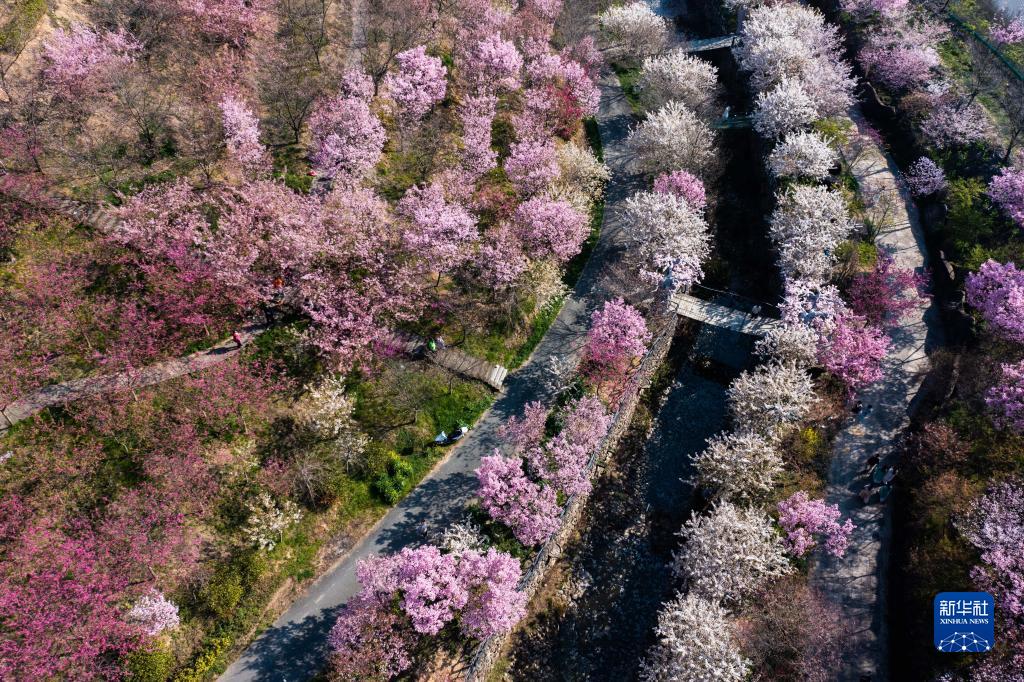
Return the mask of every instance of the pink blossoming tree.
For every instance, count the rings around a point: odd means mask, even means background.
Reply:
[[[694,209],[701,210],[706,206],[706,194],[703,182],[696,176],[686,171],[675,171],[668,173],[662,174],[655,178],[653,187],[655,192],[675,195],[683,199]]]
[[[529,479],[524,472],[522,459],[505,457],[496,451],[495,455],[483,458],[476,473],[480,484],[479,494],[483,509],[495,520],[509,527],[517,539],[527,546],[538,545],[547,540],[558,528],[560,513],[554,489],[549,486],[542,486]]]
[[[567,261],[579,252],[590,231],[588,218],[566,201],[554,200],[542,197],[535,197],[525,201],[516,209],[513,219],[517,232],[527,251],[535,259],[552,257],[561,262]]]
[[[388,93],[397,105],[402,118],[407,124],[419,121],[439,102],[443,100],[447,89],[447,70],[440,59],[426,54],[426,46],[420,46],[395,55],[399,70],[386,76],[384,83]]]
[[[921,292],[927,284],[927,278],[910,270],[897,268],[893,257],[886,253],[880,253],[873,269],[866,273],[859,273],[853,277],[849,289],[850,307],[855,314],[863,316],[869,324],[877,326],[896,326],[904,314],[921,304]]]
[[[312,148],[312,163],[317,172],[330,177],[342,175],[361,179],[375,166],[381,156],[386,139],[386,134],[383,126],[364,99],[337,97],[321,101],[310,117],[309,124]]]
[[[993,178],[988,188],[988,193],[992,200],[1019,226],[1024,228],[1024,167],[1011,168],[1003,168],[1000,173]]]
[[[1017,433],[1024,433],[1024,363],[1001,364],[1001,380],[994,386],[989,388],[985,396],[986,405],[996,414],[994,420],[998,426],[1010,429]]]
[[[253,177],[268,172],[270,167],[269,155],[260,141],[259,120],[244,101],[233,95],[226,95],[219,103],[225,135],[225,141],[229,156],[249,175]]]
[[[128,33],[122,30],[110,32],[100,32],[81,24],[74,24],[67,30],[58,27],[43,43],[44,81],[64,98],[74,98],[92,95],[109,88],[118,72],[133,63],[142,46]]]
[[[989,259],[980,268],[978,272],[968,275],[966,279],[966,296],[969,304],[979,310],[996,335],[1008,340],[1024,344],[1024,271],[1018,270],[1014,263],[1001,264]]]
[[[913,195],[920,197],[936,194],[945,190],[948,184],[943,169],[928,157],[921,157],[911,165],[905,177]]]
[[[850,314],[844,314],[836,317],[834,321],[834,328],[821,340],[818,352],[819,360],[824,367],[843,382],[852,394],[867,386],[879,380],[883,376],[882,364],[892,340],[879,328],[867,323],[863,317]]]
[[[826,552],[839,558],[844,555],[848,545],[850,534],[855,526],[848,518],[843,524],[838,523],[841,515],[837,504],[829,505],[820,499],[810,499],[807,491],[799,491],[779,503],[779,522],[786,534],[785,542],[786,548],[791,554],[798,557],[803,556],[817,545],[816,535],[824,539]]]

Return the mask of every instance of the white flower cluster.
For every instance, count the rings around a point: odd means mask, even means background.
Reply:
[[[771,218],[770,233],[780,250],[780,267],[787,278],[825,279],[836,260],[836,250],[840,243],[848,238],[853,229],[845,199],[838,191],[819,186],[798,185],[790,191],[778,197],[777,206]]]
[[[732,382],[727,392],[729,409],[732,420],[739,430],[751,431],[773,437],[783,429],[805,417],[815,400],[811,377],[806,371],[779,363],[769,363],[744,372]]]
[[[656,110],[671,101],[681,102],[691,110],[707,116],[712,113],[717,93],[717,69],[708,62],[692,56],[682,49],[674,49],[665,54],[645,59],[637,83],[641,102],[648,111]]]
[[[709,125],[681,102],[672,100],[651,114],[631,131],[627,139],[627,146],[635,158],[638,167],[644,172],[652,175],[679,170],[686,170],[698,175],[708,168],[717,154],[715,133]]]
[[[727,611],[716,603],[693,595],[680,595],[665,605],[660,613],[656,630],[658,641],[641,665],[641,678],[647,682],[671,682],[705,680],[715,680],[719,682],[740,682],[746,678],[750,668],[750,662],[742,657],[733,639]]]
[[[245,525],[242,530],[245,538],[255,547],[268,551],[273,549],[282,538],[284,531],[299,521],[302,515],[296,504],[289,500],[283,500],[279,506],[268,492],[261,492],[255,499],[251,499],[247,504],[248,517]]]
[[[771,491],[776,478],[783,471],[783,463],[777,448],[772,440],[754,432],[745,431],[733,433],[723,433],[709,440],[707,449],[691,458],[697,471],[697,480],[704,487],[713,491],[718,498],[733,501],[751,501]]]
[[[610,177],[610,172],[606,165],[596,158],[591,150],[570,142],[561,146],[558,151],[558,163],[560,170],[560,175],[550,186],[548,193],[551,198],[566,201],[583,214],[588,214],[593,206],[603,195],[605,186]]]
[[[815,132],[798,131],[790,134],[775,146],[768,159],[768,165],[775,177],[805,178],[813,180],[821,180],[829,176],[830,171],[838,162],[839,154],[823,136]]]
[[[328,378],[318,385],[307,387],[308,393],[306,400],[299,406],[299,416],[301,421],[322,439],[334,441],[334,450],[347,467],[357,462],[364,453],[369,441],[368,437],[360,431],[353,417],[354,403],[347,395],[344,380],[341,376]]]
[[[703,275],[702,264],[710,253],[710,237],[707,223],[702,212],[690,206],[684,198],[671,194],[642,191],[625,200],[624,225],[627,235],[638,245],[638,253],[653,269],[646,274],[659,280],[657,273],[671,277],[673,288],[685,287],[700,280]]]
[[[640,1],[625,5],[612,7],[602,13],[598,17],[602,40],[609,52],[619,57],[639,59],[647,55],[656,54],[664,50],[669,38],[669,28],[665,19],[657,15],[648,3]]]

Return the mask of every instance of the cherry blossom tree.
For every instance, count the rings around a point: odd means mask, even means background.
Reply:
[[[468,587],[469,597],[460,617],[460,627],[467,636],[483,639],[511,631],[526,613],[526,594],[517,590],[522,573],[519,561],[509,554],[490,548],[483,554],[473,550],[464,551],[458,557],[458,571],[460,580]]]
[[[357,98],[336,97],[320,101],[310,118],[309,124],[313,167],[320,173],[329,177],[341,175],[358,179],[368,174],[380,159],[386,139],[384,127],[365,101]]]
[[[786,533],[785,543],[787,551],[798,557],[804,556],[817,545],[816,535],[824,538],[826,551],[833,556],[842,557],[847,549],[850,534],[855,527],[850,518],[840,525],[841,512],[836,504],[828,505],[821,499],[810,499],[807,491],[799,491],[779,503],[779,524]]]
[[[992,200],[997,205],[1019,226],[1024,228],[1024,168],[1011,168],[1003,168],[991,181],[988,188],[988,193]]]
[[[642,273],[648,280],[655,281],[662,279],[672,289],[689,286],[703,278],[702,264],[710,253],[710,237],[707,224],[702,212],[687,203],[686,199],[676,195],[642,190],[625,201],[624,226],[627,234],[637,245],[637,250],[645,265]]]
[[[873,269],[865,273],[859,273],[852,278],[848,291],[851,309],[855,314],[863,316],[869,324],[876,326],[896,326],[905,313],[921,305],[921,292],[927,284],[927,278],[910,270],[896,268],[894,256],[884,252],[879,254]]]
[[[611,175],[607,166],[596,158],[591,150],[570,142],[559,147],[558,154],[559,175],[549,188],[549,192],[553,198],[564,200],[571,204],[582,213],[589,213],[594,204],[602,198],[605,186]]]
[[[867,323],[862,316],[843,314],[836,317],[832,331],[824,336],[819,347],[819,360],[822,366],[842,381],[850,392],[854,393],[882,378],[883,374],[882,365],[892,341],[882,329]]]
[[[901,15],[908,5],[908,0],[844,0],[840,3],[843,10],[853,15],[860,21],[867,21],[876,17],[892,18]]]
[[[522,459],[504,457],[497,450],[493,456],[484,457],[476,473],[480,484],[479,494],[482,508],[495,520],[509,527],[519,541],[528,546],[538,545],[550,538],[558,528],[560,513],[554,489],[549,486],[542,486],[530,480],[524,473]]]
[[[590,233],[589,218],[567,202],[540,197],[533,197],[521,203],[514,213],[513,220],[518,234],[531,257],[536,259],[552,257],[561,262],[565,262],[577,254]]]
[[[910,14],[901,14],[897,20],[891,20],[871,30],[865,45],[858,54],[858,59],[868,76],[889,88],[899,91],[922,86],[931,79],[933,73],[941,64],[937,49],[938,44],[949,35],[944,26]]]
[[[780,83],[770,90],[759,93],[756,98],[754,111],[752,115],[754,129],[765,138],[779,138],[793,131],[801,129],[819,118],[819,114],[812,100],[802,85],[796,80],[784,78]]]
[[[802,178],[813,180],[822,180],[829,176],[831,169],[835,167],[840,156],[837,151],[820,133],[799,131],[788,135],[774,147],[768,159],[768,165],[773,174],[777,177]]]
[[[133,36],[122,29],[110,32],[100,32],[82,24],[71,24],[70,29],[57,28],[43,43],[42,57],[44,65],[42,75],[46,84],[62,97],[72,99],[89,96],[109,89],[119,72],[134,62],[142,47]]]
[[[1006,614],[1019,621],[1024,617],[1024,558],[1019,550],[1024,542],[1024,487],[1019,479],[1011,479],[992,485],[984,495],[974,501],[966,514],[956,521],[956,525],[965,538],[981,552],[982,564],[972,569],[971,576],[979,588],[993,593],[1000,607]]]
[[[1024,271],[1018,270],[1014,263],[1000,264],[990,259],[980,266],[978,271],[967,276],[965,284],[967,302],[979,311],[996,336],[1018,343],[1024,343]]]
[[[1003,363],[1001,367],[1000,382],[986,390],[985,399],[986,404],[994,414],[994,422],[1001,428],[1008,428],[1017,433],[1024,433],[1024,363],[1009,364]]]
[[[714,108],[717,91],[717,69],[710,63],[692,56],[682,49],[675,49],[664,54],[646,58],[643,62],[641,71],[637,81],[640,99],[646,109],[650,111],[656,110],[671,101],[679,101],[691,110],[705,117],[711,116]]]
[[[557,155],[554,145],[550,140],[539,140],[530,139],[512,144],[509,157],[505,161],[504,168],[506,173],[519,192],[528,196],[536,194],[545,189],[559,174]]]
[[[472,256],[471,245],[476,241],[478,234],[475,217],[460,204],[448,201],[445,197],[443,188],[436,183],[428,185],[411,187],[397,205],[397,213],[407,221],[407,227],[402,234],[403,243],[410,252],[423,260],[431,270],[439,273],[452,271]]]
[[[492,124],[496,113],[497,99],[494,95],[472,95],[465,98],[458,108],[463,130],[463,151],[462,158],[463,166],[473,177],[479,177],[497,166],[497,152],[491,148]]]
[[[502,290],[516,285],[527,271],[530,265],[521,240],[512,228],[507,224],[503,224],[485,234],[476,255],[475,264],[480,280],[486,284]]]
[[[777,363],[769,363],[744,372],[729,386],[727,393],[730,414],[737,429],[771,436],[784,427],[800,420],[806,415],[815,399],[811,378],[806,372],[798,368]]]
[[[705,208],[707,202],[705,188],[703,182],[691,173],[684,171],[675,171],[660,175],[654,180],[653,187],[654,191],[663,194],[672,194],[685,200],[694,209],[701,210]]]
[[[683,541],[681,548],[673,555],[673,572],[685,582],[690,594],[717,603],[736,604],[770,580],[788,574],[791,568],[770,518],[758,509],[741,507],[728,502],[721,502],[705,515],[693,514],[678,534]]]
[[[923,197],[943,192],[947,187],[947,180],[943,169],[928,157],[921,157],[909,167],[905,179],[913,194],[919,197]]]
[[[921,131],[927,140],[940,149],[947,149],[959,146],[966,146],[985,138],[990,134],[991,126],[986,113],[979,103],[970,100],[958,94],[947,86],[939,87],[938,93],[933,95],[929,113],[921,125]]]
[[[139,625],[143,632],[150,636],[155,636],[165,631],[177,628],[180,622],[178,607],[161,593],[155,591],[139,598],[126,615],[126,619],[131,623]]]
[[[407,617],[397,613],[375,596],[358,594],[349,601],[329,633],[328,641],[331,651],[331,672],[335,680],[372,679],[391,679],[410,667],[417,636],[407,624]]]
[[[611,7],[598,16],[602,42],[607,46],[609,51],[619,57],[639,59],[647,55],[656,54],[664,50],[669,38],[669,29],[665,19],[657,15],[646,2],[636,2],[629,4]]]
[[[522,453],[540,444],[544,436],[549,410],[540,401],[532,401],[527,403],[521,416],[511,416],[499,428],[499,437],[511,445],[514,453]]]
[[[844,197],[839,191],[817,186],[799,185],[777,198],[777,207],[771,218],[770,233],[780,250],[780,266],[786,276],[824,280],[835,261],[835,251],[839,244],[847,238],[852,229]]]
[[[774,360],[781,363],[793,365],[800,368],[808,368],[816,365],[817,358],[818,334],[812,327],[800,322],[789,322],[770,328],[766,333],[755,345],[755,350],[760,357],[769,361]]]
[[[503,39],[499,34],[493,34],[478,41],[470,46],[463,62],[464,76],[475,91],[479,94],[496,94],[497,92],[515,90],[520,87],[524,62],[521,54],[513,43]]]
[[[585,494],[590,491],[590,485],[588,465],[610,426],[611,419],[600,399],[595,396],[586,396],[569,405],[565,412],[561,432],[541,447],[532,448],[525,453],[531,473],[545,481],[566,496]]]
[[[706,450],[690,457],[697,472],[696,478],[700,485],[712,491],[718,499],[734,501],[749,501],[771,491],[776,478],[783,470],[782,460],[774,443],[763,436],[752,432],[723,433],[710,439]]]
[[[270,169],[270,159],[266,149],[260,141],[260,132],[258,119],[245,103],[236,96],[226,95],[219,103],[225,135],[225,140],[229,156],[251,177],[267,174]]]
[[[800,279],[787,279],[785,283],[785,296],[781,307],[783,320],[786,324],[793,325],[799,324],[813,329],[818,333],[826,333],[833,328],[836,316],[848,312],[848,308],[843,300],[837,287],[812,280]]]
[[[397,54],[395,58],[398,65],[398,70],[384,78],[384,85],[388,93],[397,105],[400,115],[407,124],[419,121],[439,102],[444,99],[447,89],[447,69],[439,58],[427,55],[425,46],[420,46]]]
[[[990,28],[989,35],[995,42],[1003,44],[1011,44],[1024,42],[1024,17],[1019,16],[1008,22],[993,24]]]
[[[715,158],[716,135],[707,123],[701,120],[681,102],[669,101],[630,131],[626,143],[641,170],[652,175],[680,170],[685,170],[698,174],[707,169]]]
[[[584,350],[584,355],[587,361],[604,366],[620,364],[645,355],[651,336],[642,314],[635,308],[619,298],[605,302],[602,307],[593,311],[590,318],[590,325]]]
[[[692,594],[680,595],[664,604],[659,614],[656,630],[658,640],[641,664],[640,678],[646,682],[667,682],[677,680],[716,680],[722,682],[740,682],[748,677],[751,663],[742,656],[732,634],[732,624],[727,611],[715,602]]]

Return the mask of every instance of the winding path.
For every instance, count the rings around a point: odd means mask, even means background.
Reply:
[[[846,556],[838,559],[820,555],[811,572],[811,582],[839,605],[845,630],[841,682],[888,681],[887,583],[892,527],[891,504],[880,503],[876,494],[866,506],[856,495],[867,481],[860,473],[869,454],[877,454],[885,467],[898,455],[897,440],[909,424],[911,405],[929,367],[927,350],[943,342],[937,305],[913,309],[891,333],[892,345],[884,366],[884,378],[860,395],[865,409],[835,437],[827,493],[828,502],[838,504],[844,516],[852,519],[856,525]],[[884,213],[888,220],[875,241],[878,246],[891,251],[898,267],[920,271],[928,265],[922,227],[917,210],[906,188],[896,182],[897,166],[868,133],[869,125],[856,105],[848,112],[855,126],[845,153],[855,159],[852,169],[863,195],[874,199],[876,216]]]
[[[572,295],[567,298],[557,318],[528,361],[507,379],[506,389],[476,425],[436,468],[362,539],[247,648],[220,678],[226,682],[265,680],[297,682],[316,674],[325,664],[326,637],[343,604],[359,590],[355,572],[358,561],[375,554],[395,552],[405,546],[419,543],[464,516],[466,505],[476,493],[475,471],[482,457],[490,454],[498,444],[497,429],[506,418],[519,412],[528,401],[547,398],[545,369],[550,359],[578,356],[584,339],[588,315],[599,301],[629,293],[633,275],[622,259],[625,240],[620,223],[621,202],[639,188],[639,179],[628,172],[628,158],[622,144],[631,122],[631,111],[614,75],[606,73],[601,82],[601,105],[598,120],[606,161],[613,174],[607,190],[602,234]]]

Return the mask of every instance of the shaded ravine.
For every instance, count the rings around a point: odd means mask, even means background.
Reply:
[[[318,672],[326,662],[326,638],[342,606],[357,592],[356,567],[360,560],[378,553],[391,553],[423,541],[462,517],[477,488],[474,472],[483,456],[490,455],[498,444],[497,429],[508,417],[519,413],[528,401],[548,398],[546,367],[551,358],[574,358],[580,353],[590,312],[604,299],[630,295],[634,275],[622,258],[626,240],[621,226],[622,202],[639,188],[639,179],[630,172],[624,142],[632,119],[628,105],[614,77],[606,74],[601,81],[601,104],[598,119],[605,159],[613,174],[606,191],[606,205],[601,236],[573,292],[529,360],[507,379],[505,391],[480,419],[475,427],[421,483],[370,530],[364,538],[311,586],[265,631],[257,637],[220,678],[233,681],[252,680],[296,681],[306,679]]]
[[[640,413],[589,500],[578,537],[566,549],[558,574],[552,574],[552,586],[561,582],[557,592],[541,593],[548,599],[545,610],[530,620],[517,634],[510,651],[510,677],[515,680],[635,680],[641,660],[652,643],[660,605],[673,596],[676,582],[669,569],[673,551],[678,545],[677,532],[695,504],[690,456],[704,449],[706,440],[726,426],[726,387],[749,362],[754,338],[708,325],[684,324],[676,339],[665,366],[673,379],[649,409],[656,412],[649,432],[647,420]]]

